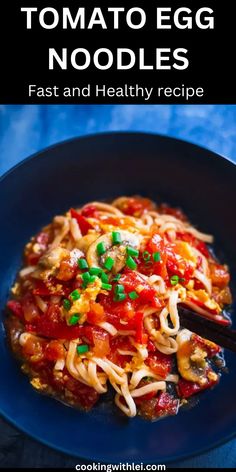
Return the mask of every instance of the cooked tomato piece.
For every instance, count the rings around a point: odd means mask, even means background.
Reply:
[[[98,357],[104,357],[108,355],[110,351],[109,334],[103,330],[98,330],[94,329],[93,332],[93,341],[94,345],[92,349],[94,355]]]
[[[119,366],[123,368],[125,367],[126,363],[130,361],[131,360],[131,356],[127,355],[123,355],[116,351],[111,351],[108,356],[107,356],[110,361]]]
[[[36,254],[33,252],[26,254],[26,265],[32,266],[37,265],[38,262],[41,256],[41,254]]]
[[[210,275],[212,282],[213,286],[218,286],[216,287],[222,288],[226,287],[229,283],[230,279],[230,277],[229,273],[227,269],[224,265],[222,265],[215,263],[210,263],[209,265],[210,271]]]
[[[37,279],[33,281],[34,288],[32,292],[35,295],[44,296],[48,296],[52,293],[51,292],[45,282],[44,282],[41,280]]]
[[[98,339],[105,339],[107,334],[109,338],[109,336],[107,332],[101,328],[97,326],[87,325],[86,324],[82,327],[81,332],[82,336],[85,341],[92,346],[96,345],[95,344],[95,340]]]
[[[134,399],[136,404],[139,405],[143,403],[143,402],[151,399],[155,397],[156,397],[157,393],[156,391],[153,391],[141,396]],[[150,382],[148,380],[142,379],[137,388],[141,388],[149,384]]]
[[[161,378],[165,379],[172,369],[172,357],[169,355],[164,354],[156,350],[156,352],[154,353],[149,354],[149,356],[146,360],[145,362],[155,374],[159,375]]]
[[[47,311],[39,317],[27,325],[27,331],[36,333],[39,335],[54,339],[65,339],[70,340],[78,338],[81,334],[82,330],[82,327],[78,325],[76,326],[68,326],[64,320],[61,317],[60,307],[57,305],[50,305]]]
[[[58,359],[62,359],[64,356],[64,349],[62,343],[59,342],[55,340],[51,341],[47,344],[47,345],[44,353],[47,360],[48,359],[50,361],[57,361]]]
[[[31,252],[26,251],[26,261],[27,265],[36,265],[38,262],[40,258],[46,250],[47,250],[50,239],[50,234],[47,232],[42,231],[36,236],[35,241],[37,244],[37,252],[34,252],[32,249]]]
[[[194,279],[194,290],[205,290],[205,287],[202,282],[201,283],[198,279]]]
[[[78,338],[81,334],[81,326],[69,326],[64,322],[52,322],[47,319],[43,316],[39,320],[36,325],[31,325],[30,332],[36,332],[40,335],[50,338],[55,339],[65,339],[70,340]]]
[[[118,365],[121,367],[124,367],[126,363],[130,361],[131,357],[131,355],[124,355],[119,353],[119,350],[126,351],[135,352],[135,350],[127,336],[118,336],[120,337],[115,337],[111,339],[110,344],[111,350],[108,356],[109,360]]]
[[[91,309],[90,312],[87,313],[87,322],[91,324],[98,324],[106,320],[106,315],[104,309],[104,308],[100,303],[92,302],[90,304]]]
[[[98,327],[96,327],[88,325],[84,325],[82,330],[81,331],[82,336],[84,341],[89,344],[92,345],[93,345],[93,330],[96,329],[101,329]]]
[[[171,215],[180,220],[184,222],[188,221],[186,216],[181,209],[177,208],[173,208],[169,206],[166,204],[160,204],[158,207],[158,212],[161,214],[167,214]]]
[[[177,388],[179,396],[183,398],[188,398],[195,394],[199,392],[207,389],[215,385],[219,381],[219,377],[215,380],[208,380],[205,384],[201,385],[197,383],[191,382],[187,380],[181,378],[178,383]]]
[[[34,287],[32,291],[33,295],[46,296],[54,295],[57,296],[66,296],[70,293],[71,289],[65,284],[58,284],[58,281],[51,279],[47,280],[47,282],[37,279],[36,279],[32,282]]]
[[[44,356],[45,341],[40,339],[35,336],[29,336],[22,348],[22,353],[25,357],[29,358],[30,356],[32,362],[38,362],[42,360]]]
[[[91,409],[97,401],[99,397],[99,394],[93,388],[86,385],[73,378],[68,374],[68,378],[65,382],[65,388],[74,394],[77,400],[77,401],[81,406],[82,407],[86,409]]]
[[[31,323],[32,322],[36,319],[39,318],[40,314],[39,309],[36,304],[34,298],[31,294],[27,293],[22,299],[22,308],[24,316],[24,318],[26,321]]]
[[[18,318],[22,320],[23,318],[24,320],[24,315],[21,302],[16,300],[11,300],[7,302],[7,308]]]
[[[99,323],[104,321],[106,319],[106,315],[105,317],[104,313],[101,315],[97,314],[93,311],[91,311],[87,313],[87,322],[93,325],[95,324],[99,324]]]
[[[188,243],[197,249],[207,258],[208,258],[212,257],[207,246],[204,242],[199,240],[192,235],[192,234],[185,232],[177,232],[176,234],[176,238],[180,240],[184,241]]]
[[[194,245],[198,251],[199,251],[207,258],[211,257],[211,255],[206,244],[202,241],[200,241],[196,239],[195,240]]]
[[[190,262],[183,257],[177,251],[176,253],[176,249],[179,249],[173,244],[167,244],[166,247],[167,258],[166,265],[168,273],[168,277],[171,277],[173,275],[177,275],[181,280],[182,278],[182,283],[188,283],[191,277],[193,276],[194,268],[190,263]]]
[[[96,218],[98,217],[97,213],[98,214],[96,207],[97,206],[91,205],[87,205],[86,207],[81,210],[81,215],[87,218],[90,217]]]
[[[68,258],[63,259],[60,264],[59,271],[56,276],[57,279],[63,281],[68,281],[72,279],[76,276],[78,268],[78,267],[77,263],[76,263],[68,257]]]
[[[149,284],[146,281],[142,276],[135,272],[131,270],[125,269],[119,282],[124,285],[126,293],[132,292],[136,290],[139,296],[132,304],[137,308],[137,306],[146,303],[161,309],[162,303],[157,297],[155,289]]]
[[[139,397],[135,398],[135,402],[138,406],[139,405],[144,402],[153,398],[156,396],[156,392],[155,391],[151,391],[153,392],[150,392],[146,394]]]
[[[65,368],[62,376],[54,375],[54,367],[55,361],[52,363],[45,359],[45,361],[37,364],[35,370],[39,371],[40,379],[43,381],[41,382],[50,386],[54,389],[56,393],[64,395],[64,394],[65,390],[65,383],[64,374],[67,370]]]
[[[129,337],[120,335],[120,336],[112,338],[110,343],[111,345],[111,350],[114,351],[118,349],[122,349],[120,350],[135,352],[135,350],[131,342]]]
[[[83,340],[89,344],[90,345],[94,355],[98,357],[103,357],[107,356],[110,352],[110,338],[108,333],[100,327],[94,326],[84,325],[81,331],[81,332]]]
[[[106,310],[106,321],[113,325],[116,329],[122,329],[122,325],[124,330],[125,329],[126,329],[120,322],[120,317],[118,312],[116,312],[116,313],[109,310],[108,313]]]
[[[38,372],[40,379],[42,383],[52,387],[55,392],[59,393],[62,399],[68,402],[72,401],[74,406],[80,406],[88,410],[95,404],[99,397],[99,395],[93,388],[83,384],[77,380],[72,377],[65,367],[63,370],[63,376],[55,376],[53,371],[54,363],[53,365],[46,360],[41,360],[34,364],[34,371]]]
[[[80,228],[82,235],[86,235],[88,233],[89,229],[90,229],[94,228],[92,226],[83,215],[72,208],[70,211],[72,219],[73,218],[75,218]]]
[[[154,343],[150,340],[148,340],[147,346],[148,352],[154,352],[156,351],[156,347]]]
[[[164,280],[168,275],[166,266],[167,260],[167,256],[165,244],[163,239],[158,233],[154,233],[152,237],[148,242],[146,246],[146,250],[152,255],[158,252],[160,255],[160,261],[156,262],[153,262],[153,274],[160,275]]]
[[[135,315],[135,319],[134,324],[136,332],[135,339],[136,342],[140,344],[146,344],[148,340],[148,336],[146,332],[145,334],[145,331],[143,323],[143,312],[137,312]]]
[[[179,404],[179,400],[173,397],[173,396],[166,392],[161,392],[158,397],[158,402],[157,400],[155,411],[157,415],[157,416],[172,415],[176,415],[178,412]]]
[[[139,406],[139,410],[143,417],[149,420],[152,420],[156,418],[157,417],[156,408],[158,400],[157,397],[154,397],[150,399],[142,402]]]
[[[226,288],[221,289],[217,287],[213,287],[212,297],[213,297],[216,302],[222,306],[225,305],[230,305],[232,302],[232,295],[229,286],[224,287]]]
[[[110,216],[105,216],[105,214],[102,218],[102,223],[104,223],[108,225],[116,226],[120,226],[121,227],[125,225],[122,223],[122,219],[120,217]]]
[[[125,200],[120,207],[119,207],[121,211],[127,215],[138,217],[140,217],[145,211],[146,210],[153,210],[155,207],[153,203],[150,199],[141,197],[130,197]]]
[[[48,308],[47,313],[46,311],[46,316],[50,321],[55,322],[60,322],[62,320],[60,307],[59,306],[55,304],[51,304]]]
[[[138,310],[138,303],[143,304],[147,303],[153,300],[154,306],[161,306],[161,305],[156,297],[155,291],[144,281],[145,285],[137,300],[133,301],[116,302],[108,296],[100,296],[100,302],[104,305],[106,321],[114,325],[119,330],[130,330],[135,331],[135,339],[137,343],[145,344],[147,342],[148,338],[143,325],[143,312]],[[132,274],[131,279],[125,275],[120,279],[120,283],[124,285],[127,293],[133,291],[137,285],[137,283],[133,285]]]
[[[124,324],[120,323],[120,319],[126,322],[124,323],[129,323],[133,318],[135,314],[134,306],[134,302],[130,300],[125,300],[121,302],[116,302],[113,298],[114,296],[111,292],[109,295],[99,294],[98,299],[100,303],[103,307],[105,312],[106,320],[112,324],[118,329],[126,329]]]

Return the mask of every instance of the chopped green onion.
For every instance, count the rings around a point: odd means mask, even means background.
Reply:
[[[90,275],[101,276],[102,272],[102,269],[97,267],[91,267],[89,271]]]
[[[102,283],[102,289],[110,291],[111,289],[112,291],[112,285],[107,283]]]
[[[150,256],[151,257],[149,252],[148,251],[144,251],[142,255],[144,261],[146,262],[150,260]]]
[[[153,378],[149,376],[145,376],[144,378],[143,376],[143,380],[147,381],[148,382],[154,381],[153,380]]]
[[[119,244],[122,242],[121,235],[119,232],[113,231],[112,234],[112,241],[114,245]]]
[[[156,262],[160,262],[161,258],[160,252],[156,252],[154,253],[153,254],[153,260]]]
[[[96,277],[97,276],[94,275],[90,276],[90,279],[88,283],[91,284],[89,283],[94,283],[96,279]]]
[[[97,244],[97,252],[99,256],[103,255],[106,251],[106,248],[104,242],[99,242],[101,243]]]
[[[170,282],[172,286],[173,284],[173,286],[177,284],[179,281],[179,276],[177,275],[173,275],[172,277],[171,275]]]
[[[105,268],[110,271],[112,268],[115,262],[113,258],[109,257],[107,257],[105,262],[104,265]]]
[[[82,274],[82,277],[84,284],[88,285],[86,284],[90,283],[91,276],[89,272],[87,272],[89,271],[85,272]]]
[[[81,296],[81,295],[77,289],[74,290],[74,291],[70,293],[70,297],[71,297],[73,301],[79,300]]]
[[[103,283],[108,283],[109,281],[107,274],[100,268],[96,267],[92,267],[89,271],[90,276],[91,275],[90,279],[91,280],[86,283],[91,283],[95,281],[95,276],[100,277]]]
[[[126,251],[129,256],[138,257],[139,255],[139,251],[136,249],[132,247],[128,246],[126,249]]]
[[[109,281],[108,275],[103,271],[101,273],[101,279],[103,283],[108,283]]]
[[[126,294],[122,293],[118,293],[114,298],[114,301],[124,301],[126,298]]]
[[[77,353],[80,355],[85,353],[89,351],[89,346],[86,344],[80,344],[82,345],[78,345],[77,348]]]
[[[125,292],[124,291],[124,286],[121,284],[117,284],[115,287],[115,292],[116,294],[121,293]]]
[[[128,294],[130,299],[134,300],[138,298],[139,296],[137,292],[135,291],[133,291]]]
[[[69,311],[71,307],[71,303],[68,299],[64,299],[63,302],[63,306],[66,311]]]
[[[96,276],[94,275],[89,275],[91,274],[87,271],[88,272],[83,273],[81,277],[82,277],[83,281],[83,288],[86,288],[88,284],[90,284],[94,282],[95,282],[96,278]]]
[[[86,269],[88,268],[88,264],[86,260],[87,259],[80,258],[82,259],[78,259],[78,265],[80,269]]]
[[[126,262],[126,264],[130,269],[135,270],[137,267],[137,265],[133,258],[130,256],[128,256]]]
[[[73,314],[69,320],[69,325],[76,325],[81,316],[82,315],[75,313],[77,314]]]
[[[117,274],[112,280],[115,282],[119,281],[121,277],[121,274]]]
[[[148,268],[152,267],[153,265],[152,261],[150,260],[145,262],[145,267]]]

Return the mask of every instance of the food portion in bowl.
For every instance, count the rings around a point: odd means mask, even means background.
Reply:
[[[133,417],[137,414],[152,420],[177,413],[180,406],[186,404],[191,396],[211,387],[218,383],[220,375],[213,362],[221,352],[221,347],[180,326],[178,306],[185,306],[196,312],[221,324],[230,323],[223,313],[223,308],[231,303],[229,284],[230,277],[227,266],[219,264],[208,245],[213,242],[213,237],[199,231],[190,224],[181,210],[171,208],[166,205],[156,205],[148,199],[140,197],[119,197],[110,204],[102,202],[92,202],[78,209],[71,209],[64,215],[58,216],[26,245],[24,255],[24,264],[12,289],[12,298],[7,302],[8,314],[6,321],[7,334],[13,350],[21,362],[23,372],[29,375],[32,386],[40,392],[48,394],[70,405],[88,410],[94,406],[100,397],[110,389],[114,392],[114,402],[125,415]]]

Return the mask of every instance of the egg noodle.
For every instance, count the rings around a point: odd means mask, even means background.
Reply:
[[[190,224],[181,211],[163,205],[157,206],[149,200],[139,197],[119,197],[110,204],[95,201],[75,210],[70,210],[63,216],[58,216],[27,244],[25,251],[25,264],[13,289],[14,299],[7,303],[13,317],[20,319],[20,327],[17,340],[24,362],[24,370],[30,375],[32,385],[36,388],[63,398],[68,403],[90,407],[94,402],[83,404],[78,390],[83,384],[88,400],[92,391],[98,396],[107,392],[109,384],[115,392],[115,404],[127,417],[133,417],[139,412],[150,419],[167,414],[175,414],[180,404],[189,396],[186,392],[190,385],[194,393],[211,386],[220,378],[211,368],[209,358],[219,353],[220,347],[180,327],[179,305],[187,307],[219,323],[226,324],[227,320],[222,316],[222,308],[230,302],[229,277],[226,266],[218,264],[206,244],[213,242],[213,236],[201,232]],[[145,410],[145,405],[150,408],[155,406],[155,413]],[[50,375],[45,376],[47,362],[50,367]],[[68,383],[73,380],[73,389]]]

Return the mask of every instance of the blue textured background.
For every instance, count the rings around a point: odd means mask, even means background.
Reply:
[[[105,131],[132,130],[159,133],[188,140],[206,147],[223,155],[228,156],[236,160],[236,105],[228,106],[204,105],[95,105],[80,106],[66,105],[61,106],[53,105],[46,106],[26,105],[18,106],[0,105],[0,174],[4,172],[25,157],[47,146],[62,140],[81,135]]]
[[[52,105],[46,106],[26,105],[18,106],[0,105],[0,175],[29,155],[47,146],[66,139],[87,134],[105,131],[142,131],[158,133],[187,140],[206,147],[220,154],[232,158],[236,163],[236,106],[216,105],[110,105],[64,106]],[[27,438],[0,420],[0,467],[73,467],[77,461],[42,446]],[[176,464],[175,467],[236,467],[236,443],[234,439],[225,445],[201,456]]]

